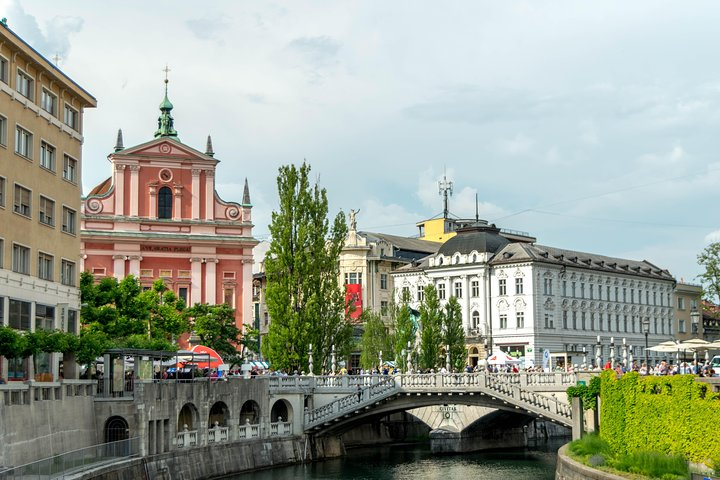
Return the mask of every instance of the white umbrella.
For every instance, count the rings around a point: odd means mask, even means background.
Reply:
[[[516,363],[520,361],[517,360],[503,352],[496,352],[487,359],[487,363],[494,365],[500,365],[508,363]]]
[[[666,341],[652,347],[650,347],[647,349],[651,351],[662,352],[676,352],[678,349],[678,345],[673,341]]]
[[[677,343],[677,347],[681,350],[694,351],[698,350],[702,350],[710,348],[711,343],[701,339],[691,339],[678,344]]]

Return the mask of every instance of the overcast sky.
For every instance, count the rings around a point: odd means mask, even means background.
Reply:
[[[329,196],[331,214],[358,208],[358,229],[411,236],[417,233],[415,223],[443,212],[437,184],[445,171],[455,187],[449,210],[459,217],[474,217],[476,192],[480,202],[480,216],[503,227],[532,233],[540,244],[651,262],[692,283],[700,270],[695,257],[709,242],[720,240],[719,191],[720,179],[720,58],[720,2],[614,1],[339,1],[190,1],[0,0],[0,10],[12,29],[48,58],[60,55],[59,67],[98,99],[98,108],[86,111],[83,168],[84,193],[111,174],[106,157],[112,152],[118,127],[123,129],[126,148],[152,139],[162,98],[165,63],[171,68],[169,90],[176,127],[183,142],[202,151],[210,133],[218,160],[217,189],[224,200],[241,201],[244,178],[249,180],[256,237],[266,239],[271,211],[276,208],[277,167],[306,159]]]

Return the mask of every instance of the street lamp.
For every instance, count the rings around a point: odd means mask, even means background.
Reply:
[[[700,316],[701,316],[697,308],[693,308],[690,314],[690,316],[692,327],[692,331],[693,335],[698,335],[699,331]]]
[[[646,371],[650,372],[649,371],[650,365],[649,366],[648,347],[648,337],[650,329],[650,320],[648,316],[642,319],[642,324],[645,337],[645,355]]]

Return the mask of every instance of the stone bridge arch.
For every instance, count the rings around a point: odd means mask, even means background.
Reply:
[[[293,422],[293,409],[291,403],[285,399],[281,398],[276,400],[273,404],[271,408],[270,421],[273,423],[280,421],[280,417],[285,422]]]
[[[247,400],[242,406],[240,411],[239,418],[239,425],[252,424],[256,424],[260,423],[261,413],[260,406],[256,401],[252,400]]]
[[[213,404],[210,410],[208,418],[208,428],[211,428],[216,425],[220,427],[227,427],[229,423],[230,417],[230,411],[227,405],[222,401],[218,401]]]
[[[199,429],[200,423],[200,418],[198,408],[192,403],[185,403],[178,414],[177,432],[181,432],[185,430],[191,431]]]

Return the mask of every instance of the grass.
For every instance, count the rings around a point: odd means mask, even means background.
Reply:
[[[616,473],[627,473],[633,476],[640,475],[644,478],[667,480],[685,480],[690,478],[689,468],[686,460],[680,456],[666,455],[662,453],[649,451],[643,451],[615,454],[611,451],[609,444],[594,433],[590,433],[569,444],[569,451],[576,459],[589,466],[603,470],[612,470]]]

